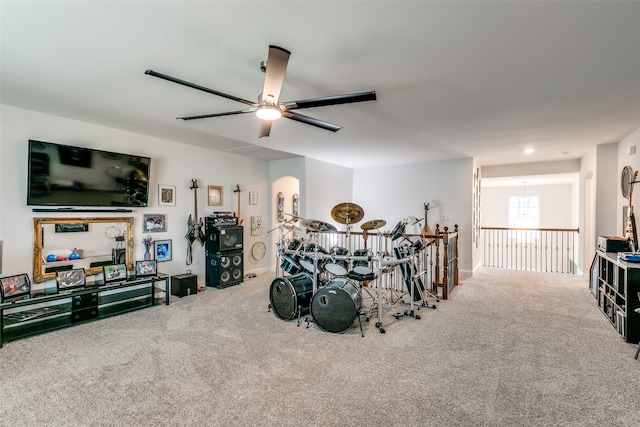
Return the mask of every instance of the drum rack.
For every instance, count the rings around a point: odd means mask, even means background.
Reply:
[[[311,292],[311,298],[306,298],[309,302],[309,314],[306,319],[308,329],[312,322],[325,330],[334,328],[320,324],[314,320],[313,311],[321,303],[314,304],[314,299],[319,299],[325,294],[321,291],[327,286],[349,286],[344,282],[355,281],[360,281],[357,296],[351,295],[356,311],[348,326],[350,327],[357,316],[360,326],[361,334],[364,338],[364,332],[360,315],[364,315],[367,322],[375,311],[377,319],[375,326],[381,334],[386,332],[383,326],[383,311],[386,305],[390,308],[398,302],[403,304],[404,313],[392,314],[397,319],[405,316],[414,317],[417,321],[421,317],[414,312],[421,307],[437,308],[427,302],[427,298],[437,298],[427,290],[424,291],[416,286],[407,286],[410,301],[406,302],[392,286],[390,299],[384,294],[381,281],[383,269],[392,267],[392,273],[399,266],[404,265],[411,267],[411,271],[416,271],[411,276],[411,280],[415,280],[425,272],[417,269],[414,263],[414,251],[400,259],[390,259],[381,253],[363,256],[330,254],[325,250],[320,250],[320,246],[313,242],[317,241],[313,235],[309,243],[314,243],[313,250],[309,251],[304,250],[305,246],[300,249],[288,249],[284,237],[280,241],[276,249],[277,267],[277,279],[291,280],[300,280],[300,275],[306,275],[311,283],[311,289],[298,289],[291,292]],[[350,266],[357,262],[366,263],[371,266],[372,280],[360,280],[344,277],[326,277],[331,275],[321,268],[329,261],[346,261]],[[289,276],[285,276],[280,264],[281,258],[286,258],[295,264],[297,259],[307,259],[307,267],[314,266],[304,271],[297,272]],[[368,293],[372,300],[371,304],[366,312],[362,310],[362,289]],[[303,315],[308,307],[297,306],[295,315],[299,327]],[[364,285],[364,281],[375,282],[376,291],[374,296]],[[419,298],[415,298],[414,291],[418,292]],[[301,295],[291,295],[297,300]],[[272,300],[268,309],[272,311]],[[393,293],[398,297],[394,302]],[[277,228],[283,229],[284,223]],[[331,332],[344,332],[340,331],[327,330]]]

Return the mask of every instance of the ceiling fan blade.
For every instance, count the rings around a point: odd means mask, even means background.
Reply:
[[[145,75],[146,74],[159,78],[195,89],[199,90],[239,102],[249,105],[254,106],[258,105],[254,102],[240,98],[198,85],[170,76],[149,69],[145,71]]]
[[[369,92],[364,92],[332,96],[324,97],[302,100],[285,102],[281,104],[286,110],[317,107],[341,104],[370,101],[376,100],[376,91],[367,91]]]
[[[277,105],[282,87],[290,54],[289,51],[278,46],[270,45],[269,48],[263,92],[263,100],[270,100],[275,105]]]
[[[218,113],[199,115],[193,116],[179,117],[176,119],[181,119],[186,121],[189,120],[208,118],[226,116],[241,114],[256,112],[257,107],[253,108],[243,110],[233,111],[228,112]]]
[[[303,123],[318,127],[329,131],[336,132],[342,128],[342,127],[307,116],[298,113],[287,111],[283,112],[283,117],[284,117]]]
[[[260,120],[260,125],[259,138],[263,137],[267,137],[271,134],[270,133],[272,123],[272,121],[262,120]]]

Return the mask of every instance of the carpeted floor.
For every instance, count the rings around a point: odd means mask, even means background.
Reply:
[[[458,287],[451,300],[438,303],[436,309],[421,308],[419,320],[406,316],[396,320],[390,313],[403,310],[396,305],[382,317],[383,335],[374,326],[376,319],[364,323],[365,336],[361,338],[357,320],[344,334],[329,333],[282,320],[267,311],[273,274],[263,274],[225,290],[209,288],[203,293],[179,299],[173,297],[169,306],[162,305],[5,344],[0,351],[0,426],[242,426],[253,425],[292,426],[426,426],[640,426],[639,380],[640,362],[633,359],[635,346],[624,342],[599,311],[585,281],[573,276],[482,268]]]

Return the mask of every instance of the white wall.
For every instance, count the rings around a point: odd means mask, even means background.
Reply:
[[[640,127],[617,144],[616,160],[617,166],[615,169],[616,184],[615,189],[612,193],[615,198],[617,226],[616,224],[617,235],[620,235],[622,228],[622,223],[623,207],[629,204],[628,200],[623,197],[620,190],[620,178],[623,168],[628,165],[632,167],[634,171],[640,171]],[[636,184],[633,189],[633,198],[632,202],[635,214],[640,212],[638,208],[640,201],[640,187]],[[633,154],[629,154],[629,149],[634,146],[637,151]]]
[[[245,272],[267,270],[271,259],[267,256],[258,262],[250,256],[251,245],[258,240],[266,241],[264,236],[251,236],[248,229],[250,215],[261,215],[267,219],[270,206],[264,202],[257,205],[248,205],[248,191],[258,191],[260,195],[270,194],[266,179],[269,166],[267,161],[211,150],[92,124],[2,105],[2,126],[0,137],[1,184],[0,235],[4,240],[4,274],[32,273],[33,231],[32,218],[42,216],[26,206],[27,146],[29,138],[40,140],[152,157],[149,208],[137,208],[129,215],[134,217],[134,259],[142,259],[142,213],[167,213],[168,232],[150,234],[156,239],[172,239],[174,260],[159,264],[160,271],[176,275],[190,269],[198,275],[198,282],[204,285],[205,259],[204,248],[194,243],[192,265],[186,265],[186,235],[188,215],[194,213],[194,191],[189,189],[191,178],[197,178],[199,184],[198,213],[201,218],[215,211],[237,211],[237,193],[232,192],[237,183],[241,188],[241,212],[245,225]],[[176,185],[176,207],[158,206],[158,184]],[[223,185],[223,206],[207,206],[206,185]],[[76,214],[54,213],[45,215],[58,217],[81,216],[114,216],[114,214]]]
[[[353,201],[363,207],[365,214],[364,221],[379,219],[387,221],[383,231],[391,232],[396,224],[405,217],[414,216],[418,218],[424,217],[424,203],[430,203],[429,224],[433,230],[436,224],[440,224],[441,230],[446,226],[453,231],[455,223],[459,225],[459,267],[462,272],[470,273],[472,269],[472,205],[473,159],[456,160],[377,168],[358,169],[353,172]],[[451,217],[448,221],[443,220],[445,216]]]
[[[522,186],[496,187],[482,187],[482,210],[483,226],[490,227],[508,227],[508,207],[509,197],[522,197],[525,193],[527,197],[538,196],[540,200],[540,228],[576,228],[578,224],[575,213],[578,207],[574,202],[576,189],[572,183],[552,185],[527,185],[526,189]]]

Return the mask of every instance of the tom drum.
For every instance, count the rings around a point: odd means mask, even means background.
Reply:
[[[331,257],[325,265],[324,269],[330,273],[335,276],[344,276],[348,273],[349,269],[349,259],[339,259],[333,258],[337,256],[344,257],[349,255],[349,252],[346,248],[335,246],[330,249],[329,254]]]

